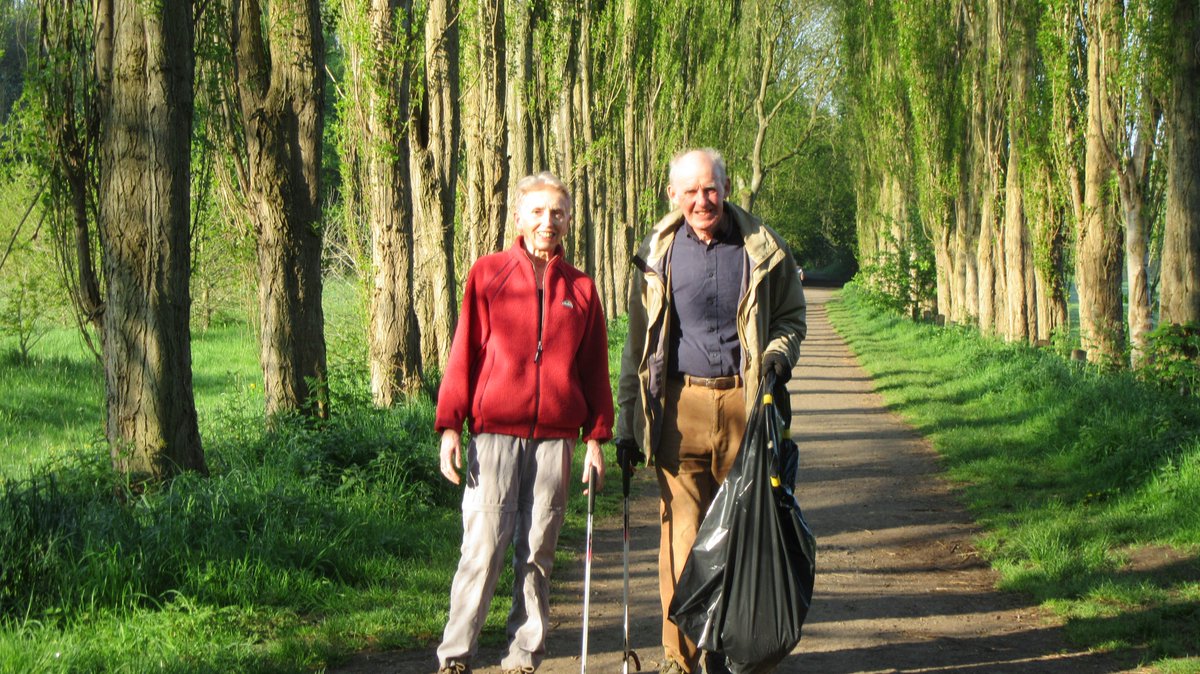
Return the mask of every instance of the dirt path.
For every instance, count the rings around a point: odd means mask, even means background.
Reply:
[[[794,434],[801,448],[800,502],[818,541],[816,588],[802,643],[777,671],[784,673],[840,674],[890,672],[956,672],[977,674],[1104,673],[1139,671],[1111,657],[1070,648],[1049,616],[1022,598],[993,590],[996,576],[976,554],[972,544],[976,530],[949,488],[939,477],[938,459],[924,440],[885,409],[871,382],[829,324],[824,305],[832,296],[827,289],[808,289],[810,332],[791,384]],[[662,656],[655,562],[657,539],[657,487],[647,470],[637,474],[634,485],[631,578],[632,647],[641,656],[643,672],[656,672]],[[606,674],[621,672],[622,628],[622,550],[620,516],[598,523],[594,544],[588,671]],[[554,621],[541,674],[572,674],[580,671],[583,563],[555,570]],[[365,654],[329,671],[341,674],[422,673],[435,671],[434,645],[420,652]],[[499,674],[500,649],[482,648],[476,662],[476,673]]]

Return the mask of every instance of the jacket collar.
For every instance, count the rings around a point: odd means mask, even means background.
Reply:
[[[524,259],[529,259],[530,255],[525,245],[524,239],[522,235],[517,235],[513,244],[509,250],[510,254],[517,255]],[[552,263],[564,257],[566,252],[560,243],[556,248],[551,258],[548,262]]]

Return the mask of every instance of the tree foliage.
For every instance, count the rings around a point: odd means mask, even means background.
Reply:
[[[1200,207],[1187,186],[1197,184],[1196,118],[1195,55],[1195,4],[1170,0],[1005,3],[995,0],[893,1],[842,4],[841,49],[845,78],[842,83],[855,165],[859,257],[865,260],[892,259],[898,250],[931,257],[929,264],[936,272],[936,294],[898,297],[910,309],[934,309],[951,321],[978,324],[982,330],[1032,342],[1074,333],[1092,361],[1113,364],[1138,360],[1160,304],[1167,322],[1196,320],[1180,294],[1160,290],[1160,284],[1194,289],[1200,268],[1193,263]],[[1078,296],[1075,324],[1068,323],[1067,294]],[[901,294],[914,286],[893,281],[876,284]],[[1171,184],[1181,186],[1172,202]]]

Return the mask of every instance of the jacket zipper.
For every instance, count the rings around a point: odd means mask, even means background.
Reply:
[[[551,262],[548,262],[543,274],[542,298],[539,307],[537,338],[537,345],[534,359],[535,367],[534,411],[528,438],[533,438],[537,426],[540,403],[540,370],[543,347],[543,335],[546,312],[549,300],[548,277]],[[535,280],[535,295],[536,293],[536,278]]]

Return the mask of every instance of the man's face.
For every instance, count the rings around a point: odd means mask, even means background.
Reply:
[[[514,212],[514,222],[517,230],[524,239],[527,250],[532,254],[545,259],[549,259],[566,234],[571,219],[568,202],[565,196],[555,189],[548,188],[528,192],[521,199]]]
[[[685,219],[691,227],[703,236],[711,237],[716,233],[723,214],[723,204],[729,189],[729,180],[717,172],[710,158],[702,152],[692,152],[681,158],[677,164],[675,173],[668,187],[668,196],[673,205],[681,209]]]

